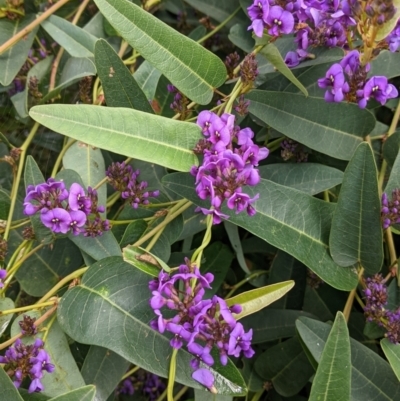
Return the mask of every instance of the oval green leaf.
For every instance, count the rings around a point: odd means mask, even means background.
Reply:
[[[358,263],[370,274],[377,273],[381,268],[383,260],[383,248],[382,244],[383,238],[381,219],[381,205],[378,187],[377,170],[372,149],[367,142],[360,144],[345,171],[343,180],[337,204],[333,216],[329,242],[332,258],[338,265],[346,267]]]
[[[224,83],[226,76],[226,68],[220,59],[200,45],[181,34],[138,6],[126,0],[94,0],[100,10],[110,23],[132,47],[136,49],[148,62],[160,70],[171,82],[175,86],[189,98],[197,103],[206,105],[212,100],[213,90]]]
[[[66,333],[75,340],[85,344],[96,345],[110,349],[131,362],[151,372],[163,377],[168,377],[169,365],[172,349],[169,343],[169,339],[149,326],[149,321],[155,316],[149,304],[151,293],[148,288],[149,276],[136,269],[118,257],[112,257],[100,261],[92,265],[84,275],[79,285],[69,290],[61,299],[58,310],[58,320]],[[245,394],[247,390],[243,378],[230,360],[223,368],[217,361],[211,370],[215,378],[215,386],[219,394],[240,396]],[[192,356],[181,348],[177,355],[177,370],[176,381],[194,388],[201,389],[201,385],[194,381],[191,377],[189,366]]]
[[[326,342],[312,385],[309,401],[346,401],[350,400],[351,386],[351,369],[350,340],[347,325],[344,315],[338,311],[334,324]]]
[[[0,399],[10,401],[24,401],[23,399],[16,388],[11,380],[3,368],[0,368]]]
[[[37,121],[55,131],[93,146],[130,157],[162,165],[168,168],[180,171],[189,171],[193,165],[198,164],[198,160],[192,150],[197,142],[201,137],[201,129],[195,124],[173,120],[131,109],[102,107],[87,105],[44,105],[35,107],[30,110],[30,116]]]
[[[276,247],[290,254],[307,266],[326,282],[339,290],[352,290],[357,284],[357,274],[350,269],[345,269],[337,265],[332,259],[328,251],[329,234],[332,214],[335,206],[331,204],[312,197],[299,191],[262,179],[258,187],[248,189],[248,193],[252,197],[259,193],[259,199],[253,205],[258,213],[253,218],[244,213],[237,215],[227,210],[223,210],[230,215],[230,221],[242,227]],[[199,199],[194,189],[194,179],[191,175],[182,173],[174,173],[163,177],[163,184],[169,189],[188,199],[199,206],[208,207],[207,203]]]
[[[292,289],[295,283],[293,280],[289,280],[289,281],[278,283],[247,291],[226,300],[228,306],[238,304],[242,307],[242,311],[234,316],[237,320],[254,313],[264,308],[279,299]]]
[[[249,112],[273,128],[292,139],[320,152],[341,160],[350,160],[358,145],[362,142],[362,138],[370,133],[375,125],[375,119],[371,112],[359,108],[356,104],[346,103],[327,103],[323,98],[305,97],[301,94],[284,93],[258,90],[254,90],[245,97],[250,101]]]
[[[380,343],[381,347],[392,368],[392,369],[396,376],[399,381],[400,381],[400,347],[398,347],[398,344],[394,344],[391,342],[386,338],[385,338],[380,341]]]
[[[92,385],[88,385],[61,395],[50,399],[50,400],[47,401],[93,401],[95,397],[96,393],[96,387]]]
[[[15,308],[13,300],[9,298],[1,298],[0,301],[0,336],[2,335],[7,328],[14,315],[13,313],[5,314],[7,315],[2,315],[2,312],[10,309],[14,309]]]

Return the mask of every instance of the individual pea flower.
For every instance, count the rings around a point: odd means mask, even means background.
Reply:
[[[248,13],[252,23],[248,28],[248,30],[253,30],[256,36],[261,37],[263,36],[264,26],[266,25],[269,12],[269,0],[254,0],[252,5],[247,8]]]
[[[208,389],[211,393],[216,394],[217,394],[217,391],[214,385],[215,380],[213,375],[208,369],[204,368],[199,368],[201,369],[198,369],[192,373],[192,378],[201,384]]]
[[[17,339],[14,344],[6,351],[4,356],[0,356],[0,363],[5,364],[4,370],[13,381],[16,388],[19,388],[25,378],[29,378],[31,381],[28,391],[30,393],[43,391],[44,387],[41,382],[44,372],[52,373],[54,370],[54,366],[50,362],[50,358],[46,351],[43,349],[44,345],[43,341],[40,339],[36,339],[32,345],[26,345],[19,339]]]
[[[395,86],[388,83],[388,79],[384,76],[372,76],[366,83],[363,89],[358,91],[358,97],[361,99],[357,102],[360,108],[365,108],[370,98],[374,98],[377,101],[382,105],[386,103],[388,99],[395,98],[398,96],[398,92]]]
[[[4,279],[5,279],[7,275],[7,271],[4,269],[0,269],[0,289],[4,287]]]
[[[121,197],[135,209],[136,209],[141,205],[148,205],[150,202],[148,198],[151,197],[158,197],[160,192],[158,190],[152,191],[147,190],[148,185],[146,181],[139,181],[138,179],[140,172],[139,170],[134,171],[132,166],[117,162],[111,164],[105,173],[109,179],[110,184],[117,190],[121,192]]]
[[[344,94],[350,91],[348,83],[346,82],[342,66],[337,63],[331,66],[326,73],[325,77],[318,80],[318,86],[321,88],[327,88],[325,95],[325,100],[328,102],[341,102],[344,98]]]
[[[270,8],[267,19],[267,23],[269,27],[268,33],[273,36],[279,36],[282,34],[288,34],[292,32],[294,27],[294,18],[291,12],[285,10],[279,6],[274,6]]]

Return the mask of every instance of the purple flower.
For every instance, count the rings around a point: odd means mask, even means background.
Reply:
[[[177,349],[181,348],[183,344],[183,343],[182,339],[188,342],[191,338],[191,333],[182,326],[174,323],[168,323],[167,326],[168,331],[176,335],[171,339],[170,343],[173,348]]]
[[[289,12],[283,9],[279,6],[272,6],[267,18],[267,22],[270,27],[268,33],[273,36],[278,36],[283,33],[283,34],[287,34],[291,33],[294,27],[294,20],[293,15]]]
[[[69,213],[71,218],[70,227],[74,235],[79,235],[81,231],[79,228],[84,226],[87,220],[87,216],[83,211],[79,210],[75,211],[70,211]]]
[[[200,361],[203,362],[209,366],[211,366],[214,364],[214,360],[212,356],[210,354],[210,348],[206,347],[202,347],[202,346],[196,343],[191,343],[188,347],[188,351],[196,357],[191,361],[191,367],[196,370],[199,366]]]
[[[295,67],[300,64],[299,56],[298,56],[297,52],[293,51],[289,51],[286,55],[284,60],[286,64],[289,68],[291,68]]]
[[[324,78],[318,79],[318,86],[321,88],[330,88],[325,93],[325,100],[328,102],[341,102],[344,98],[344,93],[347,93],[349,91],[349,87],[345,79],[342,66],[339,64],[333,64],[328,70]]]
[[[244,355],[249,358],[255,353],[251,348],[252,332],[252,328],[245,334],[243,326],[241,323],[236,323],[236,326],[230,334],[228,350],[228,354],[236,357],[240,356],[241,351],[244,351]]]
[[[71,222],[71,217],[69,213],[65,210],[61,208],[57,208],[50,210],[42,209],[40,218],[43,224],[48,228],[50,228],[53,232],[66,234],[69,231]]]
[[[391,84],[389,84],[387,78],[384,76],[372,76],[366,83],[362,91],[359,91],[360,99],[358,103],[360,108],[365,108],[367,103],[370,98],[374,98],[376,100],[382,105],[384,105],[388,99],[395,98],[398,96],[398,92],[395,86]]]
[[[90,214],[91,210],[91,204],[90,200],[86,195],[84,190],[78,183],[73,183],[70,188],[70,192],[68,198],[69,206],[72,211],[76,211],[81,210],[86,214]]]
[[[4,287],[4,286],[3,282],[7,275],[7,271],[3,269],[0,269],[0,289]]]
[[[192,378],[201,384],[205,387],[212,393],[216,394],[217,392],[214,386],[214,377],[211,372],[207,369],[203,368],[197,370],[192,374]]]
[[[269,4],[268,0],[254,0],[252,5],[247,8],[248,13],[252,23],[247,30],[253,29],[256,36],[263,37],[264,25],[267,21],[268,16],[269,12]]]

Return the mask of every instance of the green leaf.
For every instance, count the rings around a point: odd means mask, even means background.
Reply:
[[[143,235],[146,230],[148,226],[146,222],[143,220],[137,220],[131,223],[130,223],[126,229],[120,242],[120,247],[122,248],[127,246],[127,245],[135,243]]]
[[[309,287],[311,286],[306,286],[303,306],[302,310],[306,312],[310,313],[318,317],[322,321],[326,321],[335,319],[329,308],[321,297],[319,293],[316,289]]]
[[[383,145],[383,156],[386,161],[390,167],[392,167],[395,161],[400,149],[400,131],[396,131],[390,136],[386,140]]]
[[[55,15],[51,15],[48,19],[42,22],[41,25],[53,39],[69,53],[73,57],[94,57],[94,48],[97,38],[81,28],[75,25],[74,25],[64,18],[59,17]]]
[[[238,304],[242,307],[242,311],[234,316],[238,320],[244,317],[259,311],[280,298],[293,288],[295,283],[291,280],[285,282],[274,284],[251,290],[242,293],[226,300],[227,305],[230,306]]]
[[[26,36],[8,50],[0,55],[0,84],[7,87],[14,79],[25,62],[29,51],[31,47],[38,28],[37,26]],[[18,19],[14,22],[4,18],[1,20],[0,29],[0,43],[4,43],[36,19],[36,15],[28,15],[22,19]]]
[[[264,389],[264,382],[262,378],[258,375],[254,367],[255,362],[254,358],[249,359],[245,358],[244,357],[242,361],[243,365],[242,374],[246,382],[249,391],[253,392],[257,392]]]
[[[388,195],[389,199],[391,199],[392,191],[400,187],[400,152],[398,152],[396,158],[392,167],[388,181],[385,187],[384,192]]]
[[[89,385],[90,386],[85,386],[80,388],[50,399],[49,401],[93,401],[95,398],[96,392],[96,388],[95,386]]]
[[[6,311],[10,309],[14,309],[15,307],[13,300],[9,298],[1,298],[0,301],[0,336],[2,335],[7,328],[14,315],[13,313],[5,314],[7,315],[2,315],[1,312]]]
[[[10,196],[8,192],[4,189],[0,188],[0,220],[7,220],[10,208],[11,202]]]
[[[245,96],[250,101],[249,112],[273,128],[292,139],[320,152],[341,160],[350,160],[358,145],[362,142],[362,138],[370,133],[375,125],[375,119],[371,112],[359,108],[356,104],[346,103],[327,103],[324,99],[311,97],[305,98],[300,94],[273,92],[254,90]]]
[[[285,187],[267,180],[262,179],[256,188],[249,188],[248,193],[252,197],[259,192],[259,199],[253,205],[257,212],[256,217],[252,218],[245,213],[238,215],[226,210],[224,212],[230,213],[230,221],[242,227],[276,247],[283,250],[302,262],[326,282],[338,289],[345,290],[350,290],[357,285],[357,274],[349,269],[344,269],[335,264],[328,252],[328,239],[332,214],[335,206],[312,197],[296,190]],[[188,174],[174,173],[163,177],[163,184],[169,189],[188,199],[199,206],[207,207],[207,204],[199,199],[194,189],[194,178]]]
[[[255,344],[273,341],[279,339],[295,336],[296,331],[295,320],[302,316],[313,316],[308,313],[299,310],[281,309],[273,309],[272,305],[271,308],[266,308],[254,314],[245,317],[241,322],[246,329],[253,328],[253,336],[252,343]]]
[[[396,11],[393,17],[387,21],[380,25],[378,25],[378,31],[375,37],[375,42],[379,42],[386,38],[394,29],[400,17],[400,0],[393,0],[391,3],[395,8]]]
[[[282,74],[291,82],[298,88],[299,88],[304,95],[308,97],[308,92],[301,82],[297,79],[293,73],[289,68],[285,62],[276,46],[272,43],[268,44],[261,49],[260,54],[266,57],[269,62]]]
[[[197,158],[192,151],[193,147],[201,137],[200,128],[196,124],[173,120],[131,109],[101,107],[88,105],[45,105],[33,107],[30,111],[31,117],[47,127],[65,135],[103,149],[111,151],[130,157],[162,165],[169,168],[180,171],[189,171],[192,166],[198,163]]]
[[[185,2],[206,15],[219,22],[222,22],[235,12],[239,5],[238,1],[226,0],[185,0]],[[239,17],[244,16],[241,12],[241,16],[239,14],[234,17],[234,21],[240,21]]]
[[[79,58],[71,57],[66,62],[61,75],[60,79],[55,88],[41,99],[40,104],[44,104],[49,100],[54,98],[58,96],[62,90],[70,86],[78,81],[82,78],[88,76],[92,76],[96,75],[96,69],[94,63],[90,59],[86,58]]]
[[[23,398],[24,401],[48,401],[50,398],[41,393],[29,393],[28,390],[19,388],[21,389],[19,389],[20,394]]]
[[[125,0],[94,0],[98,7],[111,24],[131,46],[137,50],[148,62],[157,68],[183,93],[194,102],[205,105],[211,101],[214,88],[221,86],[224,82],[226,77],[226,68],[220,59],[200,45],[181,34],[138,6]]]
[[[95,260],[100,260],[107,257],[112,256],[121,256],[121,250],[117,241],[115,237],[111,231],[106,231],[100,236],[94,238],[90,237],[79,236],[75,236],[71,233],[68,238],[83,251]]]
[[[120,58],[114,50],[105,40],[101,39],[96,42],[95,51],[95,62],[97,71],[102,84],[107,105],[111,107],[123,107],[136,109],[145,112],[154,114],[154,112],[148,100],[129,70],[124,64]]]
[[[369,144],[365,142],[360,144],[348,165],[345,172],[336,208],[333,216],[329,242],[331,255],[335,262],[341,266],[351,266],[358,263],[370,274],[377,273],[381,268],[383,260],[383,248],[382,244],[383,238],[381,219],[381,205],[378,188],[377,171],[373,153]]]
[[[2,400],[13,401],[23,401],[23,399],[20,395],[18,391],[9,377],[3,368],[0,368],[0,397]]]
[[[150,328],[149,321],[155,316],[148,302],[151,294],[148,288],[149,276],[141,272],[117,257],[111,257],[96,263],[90,267],[83,277],[79,285],[69,290],[61,299],[58,310],[58,319],[65,332],[71,337],[82,343],[96,345],[110,349],[131,362],[162,377],[168,377],[169,359],[172,353],[168,338]],[[243,396],[246,392],[245,384],[239,372],[230,361],[226,367],[220,366],[217,361],[211,370],[215,377],[216,387],[219,394]],[[188,352],[180,349],[177,356],[177,382],[199,389],[202,386],[192,379],[189,367],[191,356]]]
[[[204,390],[200,390],[196,389],[194,392],[195,397],[195,401],[233,401],[233,397],[231,396],[221,395],[217,394],[213,394],[209,392]]]
[[[71,145],[65,153],[63,159],[63,165],[65,169],[70,169],[75,171],[79,174],[86,189],[88,186],[95,187],[105,176],[105,162],[101,150],[82,142],[76,142]],[[106,206],[107,196],[107,189],[106,185],[102,185],[97,189],[98,199],[98,205]]]
[[[322,400],[331,401],[347,401],[350,399],[351,387],[351,369],[350,340],[347,325],[344,315],[338,311],[334,324],[326,342],[312,385],[309,401],[318,401]]]
[[[83,364],[81,371],[85,383],[94,385],[96,389],[96,401],[106,401],[110,394],[112,394],[122,377],[126,372],[129,367],[130,363],[117,354],[105,348],[95,346],[91,346]]]
[[[380,341],[380,344],[384,353],[390,364],[398,380],[400,381],[400,350],[398,346],[398,344],[394,344],[391,342],[386,338],[385,338]]]
[[[335,168],[316,163],[280,163],[278,164],[271,164],[259,167],[259,170],[261,177],[272,181],[287,187],[293,188],[311,195],[317,194],[341,184],[343,177],[343,172]]]
[[[254,39],[252,38],[252,34],[247,29],[247,24],[240,24],[238,23],[231,27],[228,37],[231,42],[236,46],[248,53],[249,53],[253,50],[255,43]]]
[[[389,79],[400,75],[400,52],[393,53],[387,50],[382,50],[378,56],[371,62],[371,69],[369,72],[369,76],[380,75],[386,76]]]
[[[360,343],[350,338],[352,371],[351,376],[351,401],[363,401],[367,400],[382,401],[392,401],[400,398],[400,385],[389,364],[376,353]],[[302,317],[296,323],[298,333],[316,361],[320,362],[322,353],[331,328],[329,324]]]
[[[161,76],[161,72],[150,64],[150,63],[145,60],[134,73],[133,76],[145,94],[148,100],[154,99],[158,83]]]
[[[266,380],[270,380],[277,392],[283,396],[288,397],[293,396],[299,392],[305,385],[314,373],[314,369],[309,362],[297,337],[294,337],[284,342],[273,346],[259,356],[255,362],[255,369],[259,376]]]
[[[230,243],[236,254],[236,257],[239,264],[243,271],[247,274],[251,273],[246,263],[243,252],[241,244],[241,240],[239,234],[238,226],[229,222],[230,221],[224,221],[224,226],[229,238]]]
[[[154,277],[158,277],[161,269],[165,270],[166,272],[170,272],[170,267],[159,258],[153,254],[139,247],[131,245],[126,246],[122,251],[124,261],[132,265],[143,272],[149,275]]]

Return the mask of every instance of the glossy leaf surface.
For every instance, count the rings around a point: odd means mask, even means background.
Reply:
[[[30,112],[31,117],[47,127],[72,138],[83,141],[87,144],[111,151],[120,153],[126,156],[159,164],[180,171],[189,171],[192,165],[197,164],[197,159],[192,150],[201,136],[199,127],[194,124],[172,120],[131,109],[117,108],[108,108],[85,105],[74,106],[66,105],[45,105],[32,108]]]

